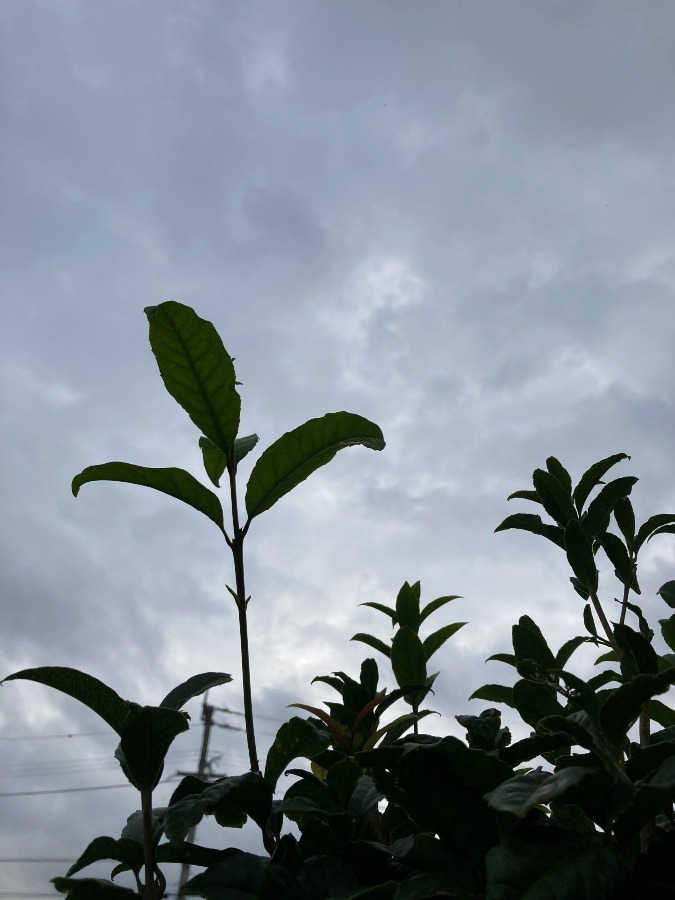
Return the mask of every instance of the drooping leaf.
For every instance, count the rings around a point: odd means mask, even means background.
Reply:
[[[265,450],[256,463],[249,479],[246,494],[246,508],[249,520],[270,508],[283,496],[303,481],[317,469],[330,461],[338,451],[346,447],[360,444],[374,450],[381,450],[385,445],[382,433],[378,426],[363,417],[345,412],[336,412],[310,420],[292,431],[286,433]]]
[[[325,731],[321,731],[309,722],[296,716],[281,726],[268,752],[264,773],[265,781],[274,789],[279,778],[292,760],[300,756],[310,759],[318,755],[330,745],[330,735]]]
[[[180,710],[184,704],[193,698],[200,695],[211,688],[231,682],[232,678],[229,674],[218,672],[208,672],[193,676],[169,692],[158,706]]]
[[[134,705],[123,699],[112,689],[94,677],[69,667],[38,667],[40,668],[25,669],[6,677],[2,682],[20,679],[37,682],[53,688],[74,698],[97,714],[116,732],[121,735],[126,720]]]
[[[533,474],[533,480],[534,488],[538,494],[547,513],[561,526],[565,527],[569,521],[576,520],[577,516],[571,497],[571,488],[569,493],[555,476],[540,469],[536,469]]]
[[[675,608],[675,581],[669,581],[662,585],[657,592],[670,608]]]
[[[122,764],[123,770],[132,783],[141,791],[148,791],[154,789],[161,775],[166,754],[176,736],[190,727],[184,714],[176,710],[163,707],[134,707],[127,719],[121,733],[121,740],[116,756]]]
[[[507,517],[494,531],[497,532],[512,529],[522,530],[545,537],[563,549],[565,549],[563,531],[560,527],[547,524],[542,521],[539,515],[527,513],[519,513]]]
[[[212,441],[226,455],[238,434],[241,400],[236,388],[236,378],[232,358],[225,349],[221,339],[212,323],[200,318],[193,309],[173,301],[144,309],[149,322],[149,339],[164,383],[168,391],[183,408],[200,432]]]
[[[435,652],[452,636],[462,627],[468,623],[464,622],[458,622],[446,625],[429,635],[423,642],[423,649],[426,661],[428,662]]]
[[[223,531],[224,527],[222,507],[218,497],[186,471],[178,468],[152,468],[121,462],[109,462],[99,465],[89,466],[73,479],[72,486],[73,496],[77,496],[82,485],[96,481],[110,481],[133,484],[154,489],[180,500],[207,516]]]
[[[675,523],[675,515],[671,514],[659,514],[651,517],[639,528],[634,544],[635,553],[637,552],[648,538],[658,529],[670,524]]]
[[[487,658],[486,662],[491,661],[499,661],[511,666],[516,667],[518,660],[514,654],[504,653],[497,653]]]
[[[449,602],[455,599],[461,599],[460,595],[447,595],[435,599],[425,605],[421,612],[420,619],[420,623],[424,622],[428,616]]]
[[[399,687],[424,683],[427,676],[425,651],[422,643],[416,632],[403,625],[396,633],[392,642],[391,653],[391,663],[393,672]]]
[[[597,589],[598,576],[591,543],[580,524],[576,521],[570,521],[565,529],[564,536],[565,549],[569,563],[575,575],[586,589],[593,591]]]
[[[481,687],[472,693],[469,699],[481,699],[490,702],[495,702],[502,703],[511,707],[515,708],[513,697],[513,688],[507,686],[492,684],[488,684]]]
[[[178,844],[185,840],[190,828],[198,824],[205,815],[214,815],[219,824],[225,827],[241,827],[249,815],[263,830],[269,817],[272,803],[272,788],[263,778],[260,773],[248,772],[243,775],[226,777],[210,784],[206,783],[200,793],[186,796],[174,803],[167,809],[164,821],[164,832],[171,843]]]
[[[406,580],[398,593],[396,603],[396,620],[399,625],[406,626],[416,633],[418,632],[420,623],[420,596],[421,590],[419,581],[412,586]]]
[[[113,860],[123,863],[130,869],[137,872],[142,868],[144,860],[143,846],[134,840],[126,839],[117,840],[107,836],[102,836],[96,838],[91,842],[73,865],[68,870],[66,877],[70,877],[93,863],[103,860]]]
[[[638,479],[630,476],[614,480],[606,484],[590,504],[586,515],[582,523],[585,533],[591,536],[595,536],[606,531],[613,511],[618,500],[628,496]]]
[[[583,768],[569,767],[554,773],[544,772],[539,768],[522,775],[518,775],[503,782],[485,797],[490,806],[498,810],[512,813],[521,818],[530,810],[538,805],[565,795],[568,790],[583,781],[587,773]]]
[[[525,489],[527,490],[521,490],[514,492],[507,497],[507,500],[518,499],[524,499],[539,503],[541,506],[541,500],[538,493],[533,490]]]
[[[377,610],[383,613],[391,618],[393,624],[396,624],[396,611],[392,608],[380,603],[374,602],[365,602],[358,605],[370,607]]]
[[[589,468],[584,474],[580,480],[573,493],[573,498],[578,512],[581,513],[587,499],[591,492],[599,483],[608,470],[621,460],[631,458],[626,453],[620,453],[611,456],[596,463]]]
[[[536,734],[500,749],[499,757],[511,766],[516,767],[523,763],[534,759],[538,756],[564,749],[570,746],[570,739],[564,734]]]

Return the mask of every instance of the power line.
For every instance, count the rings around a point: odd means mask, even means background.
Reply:
[[[37,795],[60,794],[78,792],[97,791],[110,789],[125,788],[132,787],[131,783],[122,783],[110,785],[83,787],[64,788],[41,790],[25,791],[0,793],[1,798]]]
[[[7,857],[7,858],[0,857],[0,863],[74,863],[76,860],[69,858],[49,858],[45,857],[37,858],[21,858],[17,857],[11,858]]]
[[[28,740],[39,739],[54,739],[96,736],[102,736],[110,732],[86,732],[84,733],[43,734],[15,735],[0,735],[0,741]]]

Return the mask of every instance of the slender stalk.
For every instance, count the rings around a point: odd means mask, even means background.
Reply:
[[[595,590],[591,590],[590,597],[594,609],[602,625],[603,629],[612,648],[620,660],[623,653],[617,642],[611,625],[606,616],[599,599]]]
[[[157,870],[155,860],[152,814],[152,790],[142,790],[141,796],[143,827],[144,870],[145,878],[143,893],[144,900],[160,900],[164,888],[155,880],[155,874]]]
[[[239,522],[236,481],[236,463],[232,450],[228,461],[233,529],[233,537],[230,544],[234,563],[241,653],[244,712],[245,724],[250,766],[251,772],[260,772],[256,743],[253,715],[247,616],[247,599],[246,595],[243,545],[246,529],[241,528]]]

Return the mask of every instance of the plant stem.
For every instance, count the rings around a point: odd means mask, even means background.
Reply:
[[[230,544],[234,563],[241,653],[244,711],[245,725],[251,772],[260,772],[256,744],[253,715],[247,616],[247,603],[244,566],[243,545],[246,529],[241,529],[239,521],[236,485],[236,463],[232,449],[228,463],[228,470],[230,485],[233,531],[233,538]]]
[[[612,627],[608,620],[602,607],[596,591],[592,589],[590,596],[594,609],[601,623],[610,644],[620,661],[623,653],[616,640]]]
[[[141,790],[141,796],[143,827],[143,837],[145,884],[143,890],[143,897],[147,900],[160,900],[161,894],[155,876],[156,867],[155,863],[154,842],[152,814],[152,790]]]

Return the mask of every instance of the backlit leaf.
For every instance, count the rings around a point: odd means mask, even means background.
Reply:
[[[381,450],[385,445],[382,433],[378,426],[363,417],[345,412],[337,412],[310,420],[292,431],[286,433],[265,450],[256,463],[249,479],[246,494],[246,509],[250,520],[271,507],[283,496],[303,481],[318,468],[326,464],[343,448],[359,444],[374,450]]]

